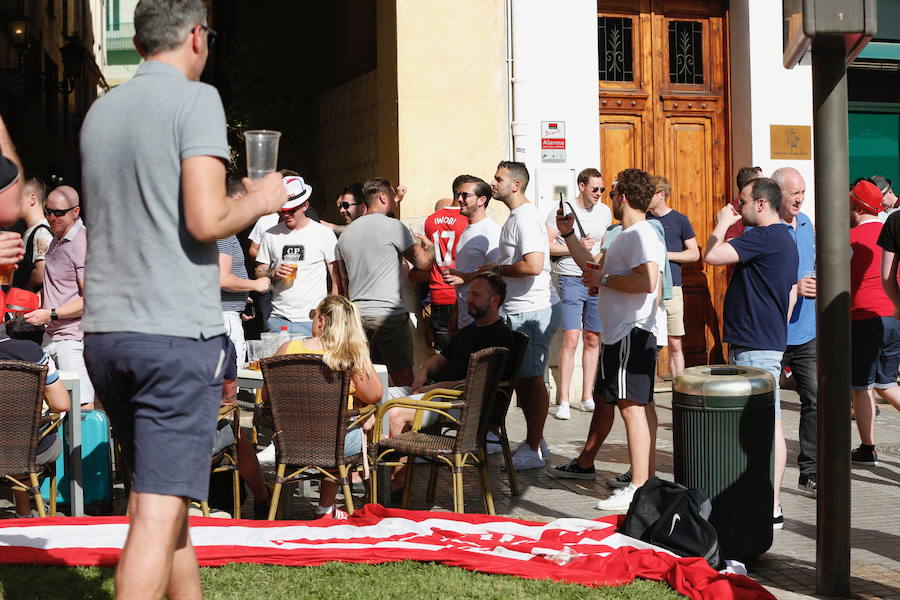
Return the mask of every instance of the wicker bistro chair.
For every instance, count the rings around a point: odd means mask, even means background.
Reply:
[[[237,403],[219,407],[218,419],[230,419],[229,427],[233,430],[234,442],[212,456],[212,473],[227,472],[232,473],[233,518],[237,519],[241,518],[241,489],[240,474],[238,464],[238,442],[240,431],[240,409]],[[211,516],[208,501],[202,501],[201,506],[203,516]]]
[[[265,386],[271,406],[277,467],[275,485],[272,493],[268,520],[274,519],[283,485],[307,478],[325,477],[342,485],[347,512],[352,514],[354,510],[348,475],[353,467],[361,464],[366,450],[352,457],[344,457],[344,439],[347,431],[361,426],[376,409],[375,405],[361,409],[351,409],[348,405],[350,373],[333,371],[324,364],[319,354],[293,354],[260,359]],[[297,467],[292,473],[285,475],[286,467]],[[349,425],[349,419],[356,417]]]
[[[480,441],[484,440],[493,403],[509,351],[504,348],[487,348],[471,355],[465,385],[462,390],[436,389],[429,392],[421,399],[400,398],[387,401],[378,409],[375,431],[380,432],[385,413],[393,407],[406,407],[418,410],[410,431],[379,441],[373,462],[376,469],[386,466],[396,466],[402,463],[384,461],[385,457],[392,454],[426,458],[434,465],[448,468],[452,474],[454,511],[458,513],[464,512],[463,480],[462,468],[477,465],[480,474],[483,496],[488,514],[495,514],[486,465],[486,454]],[[453,435],[420,432],[423,411],[434,411],[455,425]],[[410,459],[405,467],[409,469],[403,493],[403,507],[408,506],[415,461]],[[372,497],[377,498],[376,477],[372,477]],[[449,413],[450,409],[460,409],[458,419]]]
[[[498,438],[502,452],[511,495],[519,496],[517,474],[512,465],[512,455],[506,429],[505,421],[529,339],[527,335],[517,331],[513,331],[513,343],[509,353],[504,371],[503,378],[500,383],[489,415],[487,431],[495,434]],[[433,466],[428,485],[426,500],[431,503],[434,499],[436,479],[436,466]],[[445,429],[454,429],[456,424],[444,422],[437,425]],[[480,439],[479,443],[486,448],[486,439]]]
[[[2,437],[0,441],[0,476],[12,484],[14,490],[27,492],[34,496],[39,517],[46,516],[43,499],[40,492],[38,475],[42,469],[35,463],[38,443],[41,437],[42,413],[47,367],[28,362],[11,360],[0,360],[0,421],[2,425]],[[56,515],[56,477],[52,469],[53,465],[49,465],[51,479],[50,494],[50,516]],[[44,435],[54,432],[59,422],[58,418],[51,427],[45,430]],[[20,480],[23,473],[29,476],[29,485]]]

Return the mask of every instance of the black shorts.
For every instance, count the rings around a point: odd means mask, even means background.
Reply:
[[[628,335],[614,344],[602,344],[600,363],[600,370],[595,388],[595,398],[603,398],[607,403],[615,404],[620,400],[626,400],[640,404],[652,403],[657,359],[657,340],[653,334],[639,328],[633,328]]]
[[[112,333],[89,333],[85,335],[85,359],[93,383],[133,473],[133,489],[138,492],[185,497],[203,501],[207,498],[212,450],[214,445],[227,351],[228,338],[222,335],[209,339],[195,339],[135,333],[116,332]]]
[[[439,352],[446,348],[450,341],[450,337],[448,329],[451,317],[456,304],[444,305],[431,304],[431,309],[429,319],[429,324],[432,332],[434,349]]]

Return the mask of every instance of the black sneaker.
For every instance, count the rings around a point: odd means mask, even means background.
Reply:
[[[798,483],[798,489],[805,492],[813,496],[816,496],[817,490],[817,486],[816,473],[811,473],[813,474],[805,475],[801,474]]]
[[[851,463],[869,466],[877,466],[878,462],[877,457],[877,453],[874,449],[870,451],[865,449],[861,446],[851,451]]]
[[[607,482],[610,487],[617,489],[627,487],[631,483],[632,479],[632,471],[630,467],[627,471],[613,478],[608,479]]]
[[[568,464],[551,467],[546,467],[546,471],[550,474],[561,478],[582,479],[592,480],[595,476],[595,467],[592,465],[586,468],[581,467],[578,463],[577,459],[572,459]]]

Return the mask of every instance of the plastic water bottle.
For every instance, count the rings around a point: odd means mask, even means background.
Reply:
[[[280,332],[278,338],[278,346],[280,347],[291,340],[291,337],[288,330],[288,326],[280,326]]]

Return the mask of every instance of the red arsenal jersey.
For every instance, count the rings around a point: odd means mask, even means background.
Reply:
[[[462,234],[469,224],[468,218],[462,215],[459,208],[454,206],[441,209],[427,217],[424,224],[425,235],[435,244],[435,262],[431,272],[430,284],[431,302],[436,305],[450,305],[456,303],[456,294],[455,287],[445,283],[440,270],[441,266],[455,268],[455,264],[458,241]]]

